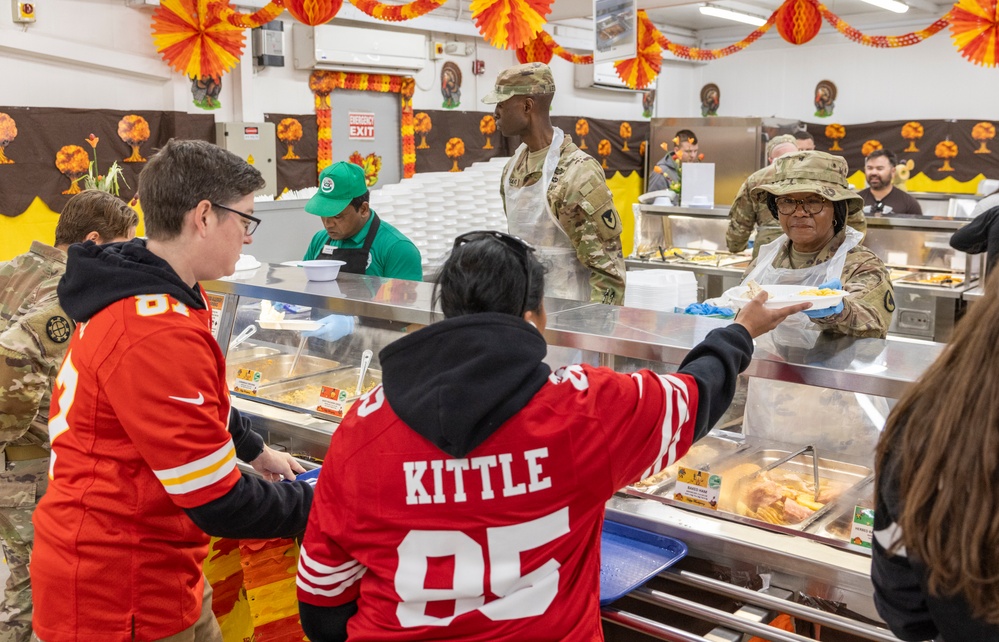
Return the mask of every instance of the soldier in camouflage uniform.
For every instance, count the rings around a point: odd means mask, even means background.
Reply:
[[[766,149],[767,160],[770,164],[750,175],[740,188],[729,212],[730,221],[726,234],[726,244],[730,252],[740,252],[746,248],[752,232],[757,229],[752,254],[756,258],[761,247],[775,240],[783,233],[779,223],[770,212],[765,201],[761,202],[749,197],[754,188],[772,182],[774,175],[774,163],[779,156],[796,151],[795,135],[781,135],[769,140]],[[849,214],[847,224],[862,233],[866,233],[866,222],[862,210]]]
[[[762,284],[795,282],[795,275],[804,277],[826,273],[821,266],[840,257],[844,262],[839,278],[843,289],[849,292],[840,306],[807,310],[804,314],[820,329],[854,336],[884,338],[890,326],[895,305],[888,269],[874,253],[860,244],[861,233],[846,226],[847,216],[862,209],[864,201],[849,189],[846,179],[847,164],[843,158],[820,152],[798,152],[777,158],[772,182],[753,188],[751,197],[766,204],[790,239],[761,255],[747,268],[746,279],[755,278]],[[849,246],[844,258],[839,250]],[[808,283],[811,288],[822,284]]]
[[[31,635],[31,596],[28,564],[34,535],[31,516],[46,487],[49,461],[48,418],[53,383],[75,326],[59,305],[55,287],[66,269],[66,250],[71,243],[92,240],[100,242],[133,238],[138,220],[136,213],[123,201],[106,192],[86,191],[72,198],[67,204],[57,224],[55,248],[34,240],[29,251],[0,266],[0,458],[0,537],[10,573],[0,614],[0,642],[27,642]]]
[[[622,224],[599,162],[581,150],[560,130],[551,125],[549,110],[555,87],[549,66],[539,63],[530,63],[505,70],[497,78],[495,90],[482,99],[485,104],[494,104],[497,127],[505,137],[520,136],[524,142],[505,167],[500,187],[511,233],[533,244],[549,271],[546,280],[546,296],[621,305],[624,301],[625,271],[621,240]]]

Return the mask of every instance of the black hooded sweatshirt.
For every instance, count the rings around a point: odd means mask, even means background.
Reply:
[[[464,457],[496,431],[504,422],[522,409],[542,387],[550,374],[550,368],[543,362],[547,349],[544,338],[533,326],[514,316],[497,313],[481,313],[444,320],[394,342],[380,352],[385,394],[394,411],[409,427],[453,457]],[[733,324],[709,333],[703,342],[694,347],[680,365],[679,372],[694,377],[699,392],[694,440],[702,438],[726,410],[734,394],[737,375],[750,364],[753,347],[752,339],[741,325]]]
[[[516,316],[498,313],[479,313],[443,320],[395,341],[380,352],[385,396],[393,411],[406,425],[453,458],[464,458],[530,402],[552,373],[543,361],[548,348],[539,330]],[[684,359],[678,372],[694,377],[698,388],[694,442],[704,436],[721,417],[733,398],[738,374],[750,364],[753,348],[752,338],[742,325],[734,324],[711,331]],[[355,601],[336,608],[319,607],[300,602],[300,616],[305,633],[316,642],[346,641],[346,623],[357,610]]]
[[[128,242],[99,246],[92,242],[71,245],[68,251],[67,270],[57,288],[60,303],[67,314],[77,322],[86,321],[110,304],[125,298],[140,295],[166,294],[194,309],[203,310],[207,306],[200,285],[190,286],[184,283],[168,263],[148,250],[144,240],[136,239]],[[312,487],[303,482],[274,484],[254,476],[243,475],[232,489],[221,497],[201,506],[184,510],[196,525],[210,535],[234,538],[265,538],[294,536],[304,531],[312,499]],[[250,421],[231,408],[229,425],[237,455],[243,461],[253,461],[263,450],[263,439],[250,429]]]

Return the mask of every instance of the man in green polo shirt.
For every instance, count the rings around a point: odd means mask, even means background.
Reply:
[[[346,261],[341,272],[418,281],[422,281],[422,262],[419,250],[408,238],[391,225],[381,220],[369,205],[369,193],[362,168],[352,163],[338,162],[323,170],[319,179],[319,190],[305,206],[305,211],[321,217],[324,228],[314,236],[304,256],[304,260],[327,259]]]

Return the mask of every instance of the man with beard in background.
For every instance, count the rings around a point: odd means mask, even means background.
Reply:
[[[902,190],[893,188],[893,180],[898,162],[894,153],[885,149],[878,149],[869,154],[865,161],[865,169],[866,179],[869,187],[859,192],[865,203],[864,214],[874,216],[883,216],[892,213],[899,214],[922,215],[922,211],[918,201]]]

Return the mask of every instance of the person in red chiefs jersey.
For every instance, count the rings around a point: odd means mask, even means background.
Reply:
[[[252,216],[254,191],[265,184],[258,171],[234,154],[202,141],[170,141],[150,160],[139,177],[139,191],[148,239],[104,246],[88,243],[71,246],[58,293],[62,308],[78,322],[53,390],[49,427],[52,450],[48,489],[34,516],[36,543],[30,568],[34,602],[33,631],[44,642],[222,641],[221,632],[211,612],[211,590],[201,572],[211,535],[239,538],[264,538],[296,535],[304,530],[313,493],[307,483],[270,483],[303,470],[288,455],[271,451],[230,406],[221,351],[211,332],[211,313],[199,281],[229,275],[259,221]],[[267,479],[240,475],[235,458],[248,462]]]
[[[333,435],[319,480],[298,566],[298,596],[302,626],[312,642],[424,640],[502,641],[543,640],[601,641],[599,610],[599,545],[605,502],[620,488],[672,464],[719,419],[733,396],[737,376],[751,360],[752,340],[807,304],[767,311],[764,294],[743,309],[733,324],[712,331],[687,357],[676,374],[661,376],[647,370],[628,375],[583,364],[552,370],[545,364],[544,270],[527,243],[499,232],[475,232],[460,236],[438,276],[435,297],[447,317],[382,349],[383,384],[360,398]]]

